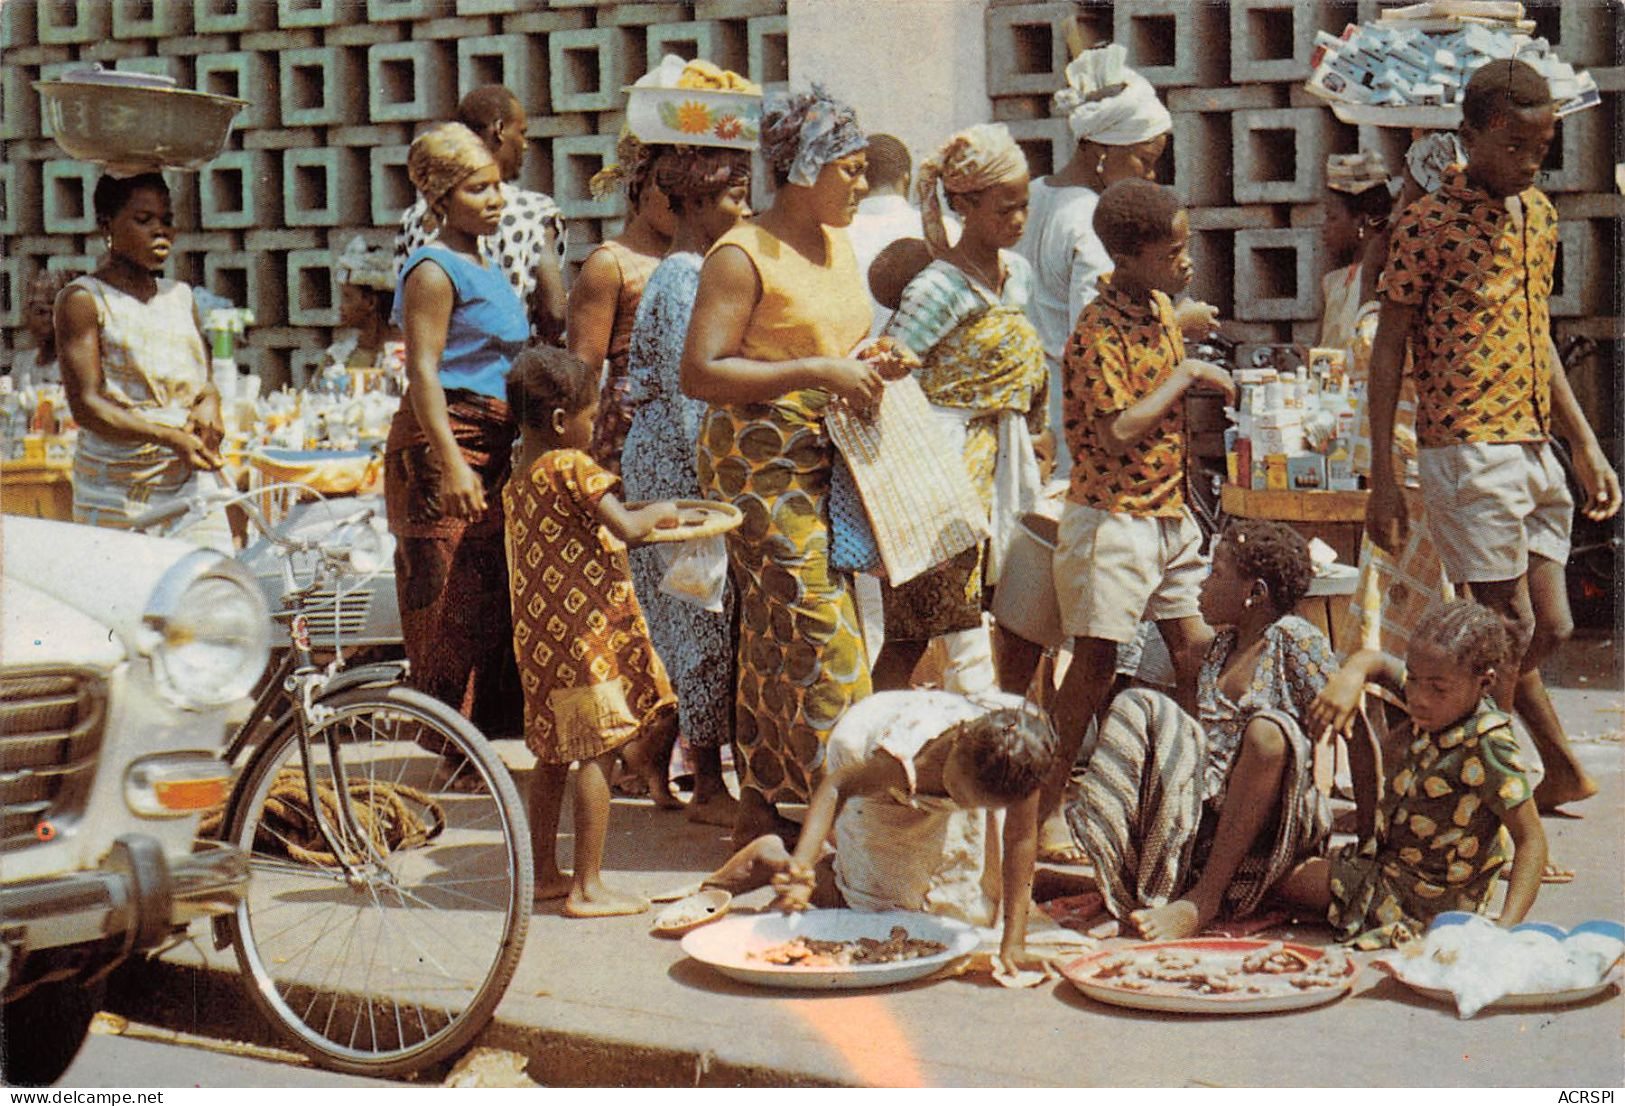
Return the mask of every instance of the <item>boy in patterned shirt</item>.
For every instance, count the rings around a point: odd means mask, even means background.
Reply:
[[[1536,797],[1543,809],[1587,797],[1597,789],[1575,761],[1539,681],[1538,664],[1572,629],[1564,578],[1574,506],[1563,471],[1548,443],[1553,421],[1570,444],[1588,518],[1606,519],[1620,507],[1620,484],[1575,399],[1552,340],[1548,303],[1555,265],[1558,214],[1534,181],[1555,130],[1550,87],[1534,68],[1517,60],[1496,60],[1475,70],[1464,95],[1460,137],[1468,164],[1400,214],[1391,235],[1387,265],[1379,283],[1380,317],[1370,366],[1372,451],[1367,527],[1375,543],[1391,552],[1402,548],[1409,523],[1392,466],[1393,415],[1408,344],[1418,397],[1417,429],[1421,483],[1429,532],[1450,579],[1503,618],[1522,662],[1502,666],[1492,692],[1500,708],[1541,715],[1531,731],[1554,735],[1540,748],[1548,773]]]
[[[1059,853],[1072,843],[1065,821],[1053,815],[1089,722],[1114,676],[1118,644],[1133,641],[1141,619],[1155,620],[1175,661],[1181,688],[1193,688],[1202,649],[1211,635],[1197,611],[1199,587],[1206,570],[1201,533],[1186,506],[1183,491],[1186,456],[1183,396],[1198,382],[1220,388],[1233,398],[1235,389],[1228,374],[1217,366],[1187,358],[1170,297],[1181,292],[1191,280],[1188,218],[1173,190],[1136,178],[1118,182],[1103,192],[1092,225],[1114,263],[1114,272],[1099,281],[1100,294],[1081,311],[1062,363],[1064,428],[1073,463],[1068,501],[1061,517],[1053,577],[1065,632],[1074,637],[1073,657],[1052,711],[1062,748],[1044,791],[1041,854]]]

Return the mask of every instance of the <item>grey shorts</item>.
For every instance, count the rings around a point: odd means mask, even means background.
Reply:
[[[1568,560],[1574,504],[1561,466],[1547,442],[1527,443],[1469,443],[1421,450],[1418,458],[1428,531],[1449,579],[1455,584],[1514,580],[1526,574],[1531,554],[1562,564]]]

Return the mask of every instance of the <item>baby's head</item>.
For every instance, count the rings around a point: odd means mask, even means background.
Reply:
[[[1199,604],[1202,617],[1212,626],[1236,626],[1248,613],[1261,608],[1275,619],[1290,613],[1303,598],[1313,580],[1314,570],[1306,540],[1296,530],[1280,522],[1239,518],[1225,529],[1214,551],[1209,575],[1202,583]]]
[[[1059,747],[1057,737],[1045,713],[1031,705],[998,709],[956,725],[949,731],[953,744],[943,771],[945,789],[960,807],[1003,807],[1022,800],[1038,789],[1049,772]]]
[[[546,448],[584,449],[590,442],[598,405],[597,380],[581,359],[561,348],[544,345],[533,345],[525,348],[516,358],[506,378],[506,395],[511,413],[524,437],[536,440]]]
[[[1480,700],[1489,693],[1498,668],[1508,660],[1511,643],[1503,620],[1491,610],[1466,598],[1430,607],[1412,632],[1406,660],[1405,698],[1414,726],[1430,733],[1450,727],[1473,713]]]
[[[930,248],[924,239],[905,237],[892,242],[879,252],[868,271],[868,282],[871,294],[878,303],[893,311],[898,310],[905,287],[933,260]]]
[[[1100,197],[1091,225],[1114,263],[1113,281],[1130,290],[1159,290],[1171,296],[1184,291],[1192,277],[1192,266],[1187,250],[1189,241],[1189,218],[1176,193],[1170,188],[1138,177],[1112,183]]]
[[[1555,132],[1554,108],[1548,83],[1530,64],[1516,59],[1496,59],[1475,69],[1462,96],[1463,120],[1458,134],[1467,155],[1468,175],[1497,198],[1518,194],[1533,185]]]

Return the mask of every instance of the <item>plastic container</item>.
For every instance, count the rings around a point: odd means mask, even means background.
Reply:
[[[991,608],[995,621],[1003,628],[1045,648],[1059,648],[1067,643],[1069,637],[1063,631],[1053,575],[1053,559],[1058,538],[1058,521],[1042,514],[1028,513],[1019,520],[1005,555]]]

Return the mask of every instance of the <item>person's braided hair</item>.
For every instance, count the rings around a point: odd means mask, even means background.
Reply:
[[[1500,666],[1510,654],[1511,643],[1504,621],[1491,610],[1469,599],[1462,598],[1432,606],[1420,619],[1410,638],[1411,645],[1424,644],[1435,647],[1475,677],[1481,676]]]
[[[988,796],[1004,802],[1015,802],[1026,797],[1039,787],[1048,775],[1058,749],[1058,739],[1045,713],[1029,704],[1019,707],[999,708],[956,725],[951,731],[955,747],[964,749],[969,759],[972,778]]]
[[[1222,536],[1222,541],[1232,549],[1238,569],[1244,577],[1263,581],[1268,589],[1271,603],[1279,616],[1290,613],[1307,593],[1315,574],[1307,543],[1303,536],[1291,527],[1276,521],[1257,519],[1239,519],[1229,523]]]

